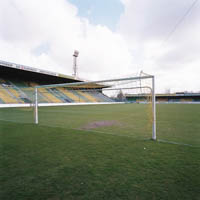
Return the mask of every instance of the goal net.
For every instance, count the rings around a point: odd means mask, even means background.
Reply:
[[[0,79],[0,121],[4,122],[25,123],[33,123],[35,117],[34,113],[35,99],[34,94],[35,96],[34,88],[32,87],[27,87],[19,85],[15,85],[9,81],[5,82],[5,80],[2,84],[2,79]]]
[[[49,85],[35,86],[35,95],[33,103],[34,105],[35,123],[50,126],[58,127],[85,132],[98,132],[104,134],[114,134],[124,136],[148,138],[151,137],[154,141],[156,138],[156,112],[154,80],[154,76],[142,73],[138,76],[131,77],[96,81],[74,82],[76,83],[57,84]],[[52,100],[52,103],[43,103],[39,100],[41,96],[45,96]]]

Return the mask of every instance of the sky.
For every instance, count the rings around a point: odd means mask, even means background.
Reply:
[[[131,76],[138,74],[142,70],[147,73],[155,75],[156,79],[156,92],[162,92],[169,91],[174,92],[187,91],[200,92],[200,58],[199,54],[200,50],[200,3],[198,0],[186,16],[185,15],[188,10],[194,2],[193,0],[97,0],[5,0],[0,0],[0,60],[8,61],[48,70],[54,71],[68,75],[72,75],[72,56],[75,49],[80,52],[78,59],[78,76],[86,80],[99,80],[109,78],[115,78]]]
[[[74,0],[68,0],[78,8],[78,16],[87,18],[90,22],[91,24],[96,25],[100,24],[101,25],[109,27],[111,30],[116,31],[117,26],[119,19],[120,21],[120,16],[123,12],[124,11],[124,7],[121,1],[119,0]]]

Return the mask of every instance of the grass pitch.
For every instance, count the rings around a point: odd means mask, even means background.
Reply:
[[[157,134],[159,140],[155,142],[148,140],[151,136],[151,114],[148,105],[132,104],[122,105],[75,106],[39,108],[39,125],[31,124],[33,118],[32,109],[0,109],[0,199],[21,199],[47,199],[51,200],[64,199],[116,199],[200,199],[200,105],[157,105]]]

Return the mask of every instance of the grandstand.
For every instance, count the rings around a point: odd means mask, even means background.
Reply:
[[[200,93],[194,93],[180,92],[176,92],[178,93],[168,94],[156,94],[156,101],[159,103],[199,103],[200,101]],[[138,95],[132,94],[125,94],[125,96],[127,101],[136,102],[143,102],[148,101],[148,96],[145,94],[136,94]]]
[[[39,69],[23,65],[2,61],[0,61],[0,104],[19,104],[32,103],[34,98],[34,87],[36,86],[52,84],[69,83],[74,83],[83,82],[83,80],[57,73]],[[99,102],[112,101],[109,97],[105,96],[102,92],[102,88],[106,87],[106,86],[94,84],[89,84],[91,85],[78,86],[71,88],[61,88],[63,87],[55,88],[40,88],[38,91],[38,97],[39,103],[68,103],[91,102]],[[97,89],[99,90],[92,91],[92,89]]]
[[[35,68],[19,64],[12,63],[10,62],[0,61],[0,105],[6,106],[7,105],[14,104],[19,106],[23,104],[30,104],[34,102],[34,87],[37,86],[53,84],[72,83],[80,83],[85,81],[83,80],[62,74],[45,70],[42,70]],[[118,101],[113,99],[112,99],[105,95],[102,91],[103,87],[104,88],[108,86],[98,84],[90,83],[92,84],[75,86],[68,88],[64,87],[52,88],[38,88],[38,99],[39,103],[54,103],[58,104],[69,103],[86,103],[109,102]],[[180,93],[168,94],[156,94],[156,101],[162,103],[192,103],[200,102],[200,93],[192,93],[178,92]],[[148,101],[149,97],[145,94],[132,94],[124,94],[125,99],[129,102],[143,102]]]

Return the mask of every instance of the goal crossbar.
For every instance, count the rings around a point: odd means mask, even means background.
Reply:
[[[121,81],[136,80],[148,79],[149,78],[154,78],[154,76],[150,75],[146,76],[144,76],[132,77],[126,78],[112,79],[103,80],[95,81],[80,82],[70,83],[55,84],[45,85],[35,86],[35,88],[44,88],[59,87],[64,87],[68,86],[81,85],[89,84],[98,83],[110,82]]]

